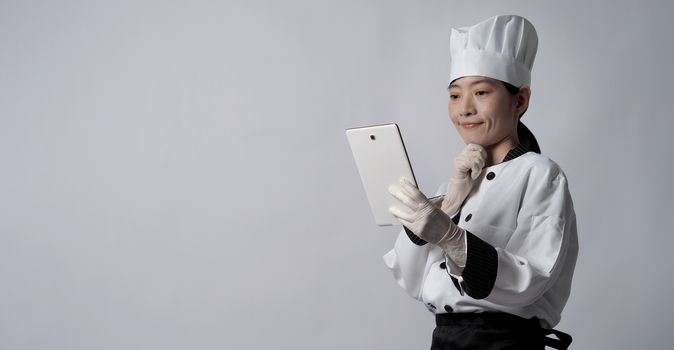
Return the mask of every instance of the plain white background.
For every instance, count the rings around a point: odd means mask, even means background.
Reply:
[[[674,282],[672,270],[672,133],[674,125],[672,110],[674,7],[668,1],[326,1],[0,1],[0,349],[428,349],[434,317],[398,287],[380,257],[391,247],[400,227],[375,227],[344,133],[347,127],[395,122],[400,125],[421,189],[429,195],[450,176],[452,160],[464,146],[446,115],[450,27],[470,25],[496,14],[520,14],[536,26],[541,41],[533,72],[531,105],[523,120],[539,139],[543,152],[559,163],[568,176],[578,218],[580,251],[572,293],[558,328],[574,335],[574,349],[665,349],[674,341]]]

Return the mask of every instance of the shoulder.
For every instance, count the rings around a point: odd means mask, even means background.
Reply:
[[[523,194],[522,198],[524,206],[542,207],[535,211],[543,210],[546,206],[550,210],[547,215],[560,215],[555,213],[569,213],[573,212],[571,195],[569,190],[569,186],[566,175],[562,169],[555,161],[544,155],[531,152],[522,156],[523,178]]]
[[[527,179],[522,188],[522,194],[518,216],[525,218],[531,218],[531,223],[538,225],[545,221],[551,226],[539,226],[551,228],[549,232],[564,232],[564,237],[568,232],[574,237],[576,228],[575,223],[576,217],[573,200],[566,175],[560,166],[547,156],[531,152],[522,156],[526,162],[528,167]]]
[[[545,155],[533,152],[529,152],[513,160],[513,166],[518,170],[527,175],[528,181],[534,181],[539,180],[546,181],[554,181],[554,180],[566,182],[566,175],[560,166],[552,159]]]

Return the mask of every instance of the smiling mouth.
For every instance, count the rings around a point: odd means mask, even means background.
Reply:
[[[461,126],[468,129],[476,127],[484,123],[480,122],[476,122],[478,123],[462,123]]]

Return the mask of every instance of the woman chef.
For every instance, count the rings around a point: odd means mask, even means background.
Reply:
[[[537,48],[537,34],[532,24],[522,17],[510,15],[493,17],[470,27],[452,29],[450,40],[451,61],[448,111],[452,122],[467,145],[454,161],[454,170],[451,179],[440,187],[436,197],[429,199],[406,178],[401,178],[400,184],[391,186],[388,191],[401,202],[389,210],[404,224],[393,248],[383,258],[400,286],[435,314],[436,322],[431,349],[543,349],[546,345],[564,349],[572,340],[567,334],[551,329],[558,324],[569,293],[578,250],[575,214],[566,176],[555,162],[541,154],[536,139],[519,120],[528,107],[530,95],[530,74]],[[553,333],[558,339],[545,336]]]

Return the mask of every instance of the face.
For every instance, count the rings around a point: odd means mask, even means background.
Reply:
[[[455,80],[450,84],[448,110],[450,118],[454,125],[466,144],[472,143],[488,147],[496,144],[508,137],[515,134],[519,115],[523,112],[529,100],[522,99],[522,91],[517,95],[510,94],[501,81],[483,76],[466,76]]]

